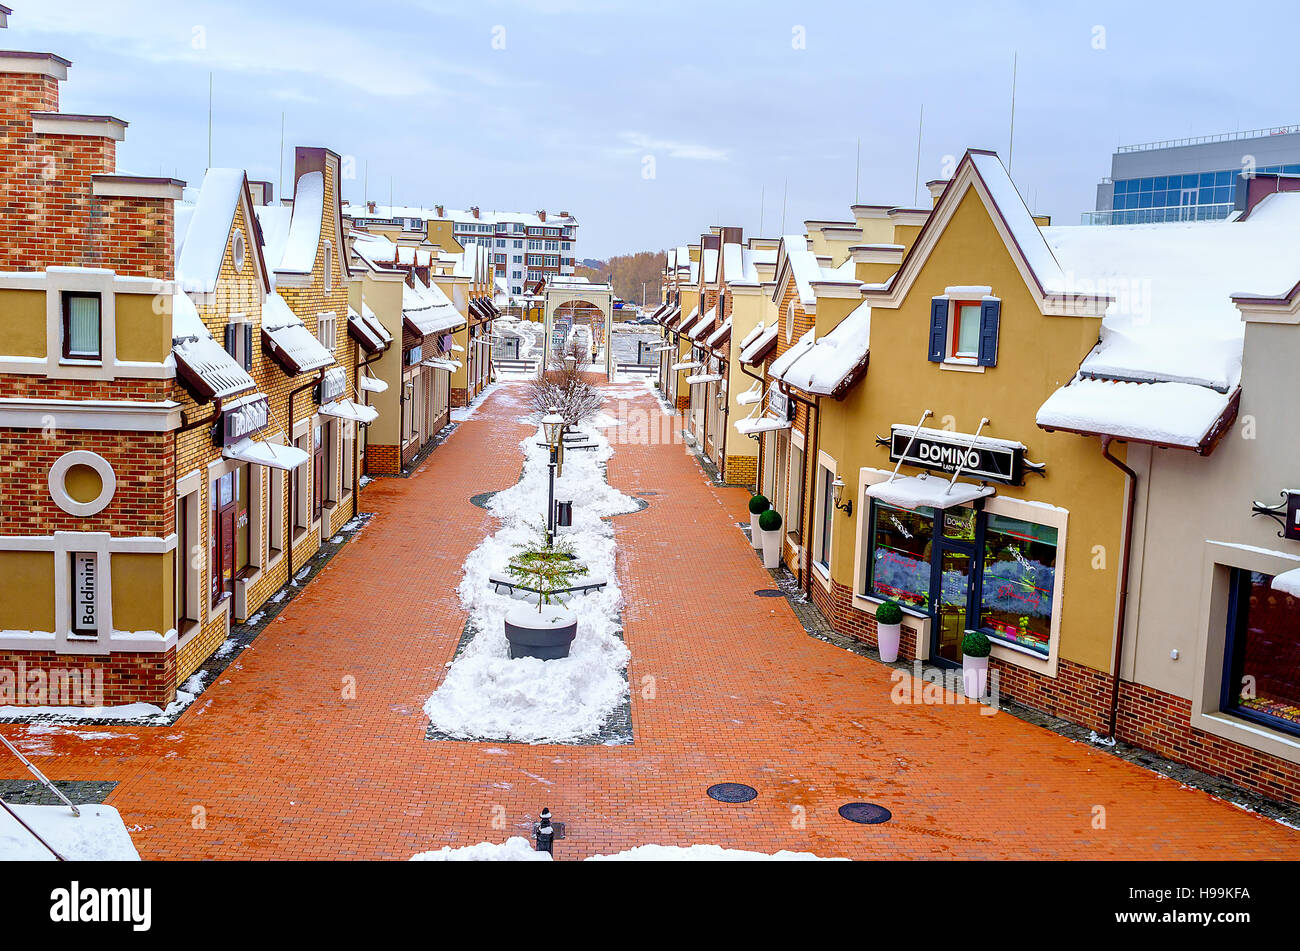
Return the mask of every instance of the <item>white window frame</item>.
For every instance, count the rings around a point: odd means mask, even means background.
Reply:
[[[324,243],[324,261],[323,284],[324,294],[333,294],[334,276],[333,245],[331,240],[327,239]]]
[[[337,313],[332,311],[317,313],[317,340],[333,354],[337,349],[338,324]]]

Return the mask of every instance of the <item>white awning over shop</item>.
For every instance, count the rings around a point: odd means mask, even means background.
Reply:
[[[705,384],[716,382],[720,382],[722,378],[721,374],[709,373],[688,376],[685,381],[688,385]]]
[[[736,396],[736,401],[738,405],[753,405],[762,401],[763,397],[763,390],[762,383],[756,380],[748,389]]]
[[[359,385],[361,390],[374,393],[382,393],[387,391],[389,387],[387,381],[373,377],[362,375],[359,378]]]
[[[658,353],[665,352],[670,352],[676,350],[677,346],[673,344],[665,344],[656,348],[652,351]]]
[[[757,417],[749,417],[736,421],[734,425],[737,431],[743,435],[751,435],[768,432],[788,429],[792,428],[792,421],[768,416],[761,416]]]
[[[680,362],[672,365],[671,370],[676,371],[685,371],[700,368],[700,364],[696,362]]]
[[[1273,577],[1271,584],[1272,589],[1296,598],[1300,598],[1300,568],[1296,568]]]
[[[307,463],[310,457],[306,452],[296,447],[283,445],[259,439],[247,438],[223,449],[223,457],[229,459],[290,472]]]
[[[367,424],[374,421],[379,415],[377,410],[372,407],[356,403],[352,399],[343,398],[320,406],[318,411],[320,414],[363,424]]]
[[[995,495],[995,489],[959,480],[951,484],[948,478],[923,474],[916,476],[902,476],[868,486],[865,491],[868,496],[890,505],[908,509],[923,507],[942,509],[968,504],[977,499]]]
[[[449,352],[458,352],[462,353],[465,352],[465,348],[461,345],[453,340],[450,345]]]
[[[429,368],[443,370],[450,372],[454,372],[463,365],[459,361],[435,358],[431,358],[422,361],[421,365]]]

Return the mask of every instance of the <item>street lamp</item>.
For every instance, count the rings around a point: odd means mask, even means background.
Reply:
[[[845,488],[845,482],[837,475],[832,483],[833,497],[835,508],[844,511],[846,515],[851,516],[853,505],[851,498],[848,502],[842,502],[843,493]]]
[[[559,413],[558,407],[551,407],[542,420],[545,439],[550,451],[548,500],[546,525],[547,529],[547,545],[548,549],[552,546],[555,532],[555,483],[558,461],[558,455],[562,447],[563,432],[565,425],[564,417]]]

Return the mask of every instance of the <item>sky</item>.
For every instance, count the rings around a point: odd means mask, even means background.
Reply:
[[[1300,72],[1290,67],[1300,13],[1275,5],[1258,28],[1221,3],[951,3],[526,0],[4,0],[14,11],[0,46],[55,52],[73,61],[60,103],[63,111],[114,115],[131,123],[117,156],[122,172],[174,175],[197,186],[209,161],[209,91],[211,85],[211,162],[280,184],[282,121],[287,185],[295,145],[325,146],[344,156],[344,200],[521,211],[570,211],[580,222],[576,256],[593,258],[689,243],[712,225],[740,225],[747,235],[798,231],[807,219],[844,219],[852,202],[929,205],[924,181],[946,177],[967,147],[996,149],[1033,211],[1070,225],[1091,207],[1116,145],[1300,122]]]

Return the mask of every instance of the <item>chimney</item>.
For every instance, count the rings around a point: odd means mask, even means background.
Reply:
[[[947,186],[950,180],[946,179],[937,179],[926,182],[931,198],[932,207],[937,204],[940,197]]]
[[[560,214],[561,218],[565,218],[566,219],[570,217],[570,215],[568,211],[562,211]]]
[[[480,219],[480,208],[477,206],[471,206],[470,210],[472,214],[475,219]]]
[[[377,209],[377,205],[375,201],[367,201],[367,210],[368,214],[372,216],[376,214]]]
[[[547,214],[544,208],[538,211],[538,215],[539,219],[542,223],[545,223],[547,219]]]
[[[435,206],[436,213],[438,218],[442,218],[445,217],[445,206],[440,204]]]
[[[261,181],[249,180],[249,186],[253,202],[257,206],[265,206],[270,205],[273,200],[273,184],[267,181]]]

